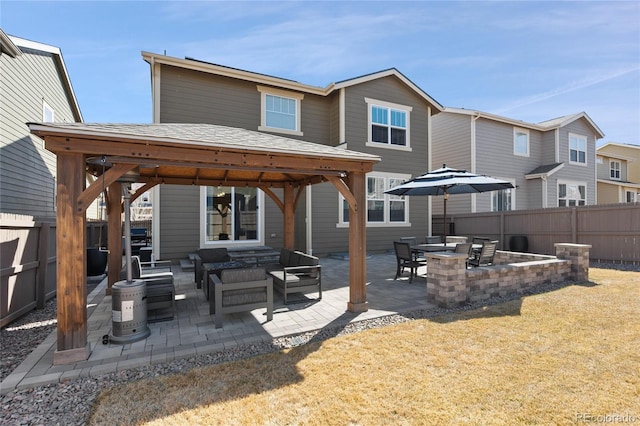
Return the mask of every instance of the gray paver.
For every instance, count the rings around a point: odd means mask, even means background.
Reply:
[[[372,255],[368,260],[367,290],[370,311],[358,314],[347,312],[349,265],[348,261],[321,257],[323,268],[323,299],[317,302],[313,293],[300,297],[293,303],[284,306],[282,296],[274,291],[274,320],[266,322],[264,308],[248,313],[225,315],[223,328],[216,329],[202,290],[195,287],[192,272],[176,271],[176,294],[185,298],[176,302],[177,312],[173,320],[147,324],[152,334],[146,339],[134,343],[102,345],[102,336],[112,332],[111,297],[105,295],[106,277],[89,296],[91,302],[88,311],[88,341],[92,350],[89,359],[72,365],[52,366],[57,337],[55,331],[0,384],[0,392],[4,394],[16,388],[24,388],[76,378],[103,374],[195,355],[215,352],[245,344],[269,341],[275,337],[317,330],[367,318],[430,307],[426,300],[425,277],[414,278],[412,285],[405,279],[394,281],[395,269],[395,256],[387,255]]]

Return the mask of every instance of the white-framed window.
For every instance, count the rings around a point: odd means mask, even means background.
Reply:
[[[515,210],[515,202],[516,198],[515,196],[516,186],[514,181],[511,182],[515,188],[511,188],[497,191],[491,191],[491,211],[506,211]]]
[[[626,190],[626,202],[629,203],[635,203],[637,199],[636,194],[635,192]]]
[[[301,102],[304,97],[301,93],[290,92],[262,86],[256,87],[261,94],[261,123],[258,130],[302,136],[301,125]]]
[[[373,99],[365,98],[368,110],[368,138],[367,145],[371,146],[401,149],[406,149],[410,148],[410,114],[412,107],[397,104]]]
[[[621,178],[621,162],[616,160],[610,160],[610,178],[616,180],[620,180]]]
[[[385,194],[385,190],[395,187],[403,183],[409,179],[411,175],[399,175],[395,174],[378,172],[367,175],[367,226],[409,225],[409,206],[407,197]],[[339,194],[339,204],[340,208],[339,217],[339,225],[348,225],[349,221],[349,206],[343,196]]]
[[[586,184],[581,182],[568,182],[558,181],[558,207],[573,206],[582,206],[586,204]]]
[[[55,114],[54,109],[43,100],[42,103],[42,122],[47,123],[51,123],[55,122]]]
[[[570,163],[577,164],[586,165],[587,163],[586,157],[587,149],[587,139],[585,136],[569,133],[569,159]]]
[[[202,219],[204,244],[223,244],[228,245],[237,242],[255,243],[259,241],[263,218],[259,211],[259,207],[262,201],[262,192],[256,188],[249,187],[209,186],[202,186],[201,193],[203,218]]]
[[[529,131],[525,129],[518,128],[514,128],[513,134],[514,138],[513,149],[514,155],[529,157]]]

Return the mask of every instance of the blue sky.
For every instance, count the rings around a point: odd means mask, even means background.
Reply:
[[[393,67],[400,71],[442,105],[483,111],[533,123],[585,111],[606,135],[598,144],[609,141],[640,144],[640,2],[473,1],[469,2],[330,1],[262,2],[234,1],[21,1],[0,0],[0,25],[7,34],[59,47],[61,49],[85,122],[151,122],[150,66],[140,58],[142,51],[199,59],[227,66],[273,75],[323,87],[330,83]]]

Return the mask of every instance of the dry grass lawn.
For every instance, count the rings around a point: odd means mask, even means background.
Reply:
[[[139,381],[105,391],[98,397],[91,414],[89,424],[134,424],[165,425],[222,424],[241,425],[416,425],[473,424],[477,425],[558,424],[584,424],[589,416],[623,416],[640,424],[640,273],[591,268],[590,276],[593,285],[571,285],[558,290],[480,309],[429,319],[418,320],[344,336],[246,360],[193,370],[188,373]]]

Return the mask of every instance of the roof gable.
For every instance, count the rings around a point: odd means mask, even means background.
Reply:
[[[62,78],[64,88],[67,92],[70,106],[77,121],[82,122],[83,120],[79,105],[72,86],[71,82],[62,54],[61,50],[57,47],[12,36],[6,36],[9,40],[18,50],[20,54],[12,55],[12,57],[20,56],[23,52],[22,48],[44,52],[51,54]],[[4,52],[5,46],[4,40],[2,40],[2,49]]]
[[[218,75],[269,85],[288,90],[292,90],[322,96],[326,96],[340,89],[391,76],[395,76],[417,94],[434,109],[436,114],[445,108],[409,79],[397,70],[393,68],[329,84],[325,88],[305,84],[292,80],[215,64],[190,58],[181,59],[142,51],[142,55],[144,60],[150,64],[157,63],[195,70],[211,74]]]
[[[604,134],[588,115],[584,112],[568,115],[537,123],[531,123],[476,110],[469,110],[461,108],[456,108],[446,107],[444,111],[451,113],[480,117],[491,120],[540,131],[548,131],[563,127],[583,117],[596,132],[599,138],[604,137]]]

